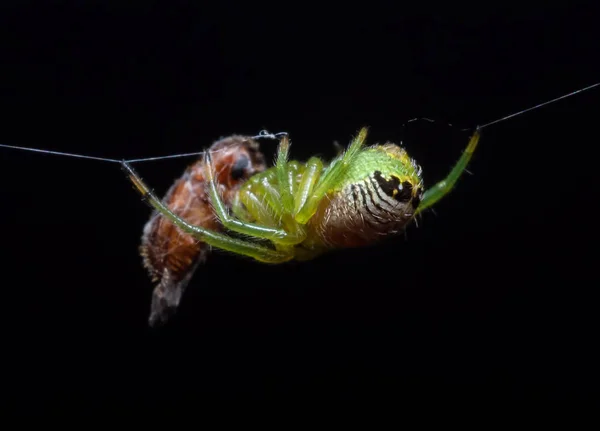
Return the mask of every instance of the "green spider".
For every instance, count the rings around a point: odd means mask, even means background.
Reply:
[[[286,134],[279,143],[275,166],[254,175],[243,184],[233,201],[231,213],[220,197],[210,154],[207,150],[204,155],[209,195],[215,214],[225,229],[241,235],[233,236],[190,224],[170,211],[145,184],[126,161],[121,163],[133,184],[149,204],[181,230],[214,247],[268,263],[280,263],[292,260],[310,260],[328,250],[369,245],[389,236],[402,232],[417,214],[433,205],[450,192],[470,161],[480,138],[480,129],[476,130],[459,160],[446,178],[425,191],[420,168],[404,149],[392,143],[382,145],[364,146],[368,130],[364,127],[350,144],[347,150],[336,157],[326,167],[321,159],[312,156],[305,164],[288,160],[290,144]]]

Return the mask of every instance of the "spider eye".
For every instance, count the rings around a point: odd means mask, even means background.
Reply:
[[[250,159],[245,155],[241,155],[236,161],[232,167],[231,171],[231,175],[232,179],[237,180],[241,179],[245,175],[246,171],[250,164]]]

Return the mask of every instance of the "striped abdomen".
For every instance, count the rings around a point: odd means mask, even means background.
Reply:
[[[362,246],[374,243],[386,236],[393,235],[402,231],[409,221],[413,218],[415,210],[418,206],[422,195],[420,184],[414,185],[409,181],[393,176],[385,177],[380,171],[376,171],[359,181],[345,186],[341,191],[333,193],[324,199],[315,215],[311,221],[315,234],[326,247],[353,247]]]

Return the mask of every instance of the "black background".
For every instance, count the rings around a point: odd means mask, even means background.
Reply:
[[[311,262],[269,266],[215,251],[195,276],[176,317],[163,329],[151,330],[146,325],[152,286],[136,251],[149,211],[115,164],[0,149],[0,211],[2,294],[2,355],[9,365],[5,385],[13,396],[102,397],[106,399],[173,398],[186,392],[216,398],[265,398],[319,400],[373,399],[393,402],[406,398],[426,401],[476,397],[484,400],[581,399],[596,396],[598,280],[593,238],[598,114],[600,87],[487,128],[467,175],[461,179],[456,190],[404,236],[376,247],[332,253]],[[496,3],[487,7],[395,4],[332,7],[284,4],[275,9],[248,5],[201,6],[194,2],[64,2],[4,2],[0,19],[2,143],[120,159],[200,151],[220,137],[236,133],[255,134],[262,129],[290,132],[293,157],[303,161],[316,153],[328,159],[335,154],[334,140],[345,145],[361,126],[370,125],[369,143],[400,140],[423,167],[427,185],[444,177],[467,144],[469,133],[460,130],[496,119],[599,81],[596,11],[582,3],[563,6]],[[138,164],[138,172],[161,196],[192,158]],[[262,150],[272,160],[276,144],[265,141]],[[421,116],[437,119],[435,123],[405,121]]]

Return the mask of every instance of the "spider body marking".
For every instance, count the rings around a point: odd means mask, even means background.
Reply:
[[[446,178],[425,191],[420,168],[404,149],[394,144],[364,146],[368,129],[363,128],[350,144],[347,150],[325,166],[319,158],[314,157],[303,163],[288,160],[290,143],[286,135],[279,144],[275,166],[253,175],[238,189],[230,203],[221,196],[213,158],[210,151],[205,151],[204,162],[205,176],[210,202],[224,232],[194,224],[177,215],[161,202],[127,163],[123,162],[123,168],[136,188],[153,208],[182,231],[211,246],[268,263],[281,263],[294,259],[307,261],[331,249],[365,246],[403,231],[419,212],[433,205],[450,191],[464,171],[476,148],[480,137],[480,129],[476,130],[459,160]],[[228,235],[227,231],[243,235]]]

